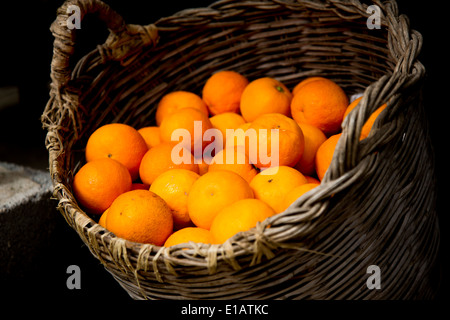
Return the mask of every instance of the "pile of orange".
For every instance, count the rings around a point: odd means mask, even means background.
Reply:
[[[291,91],[282,83],[274,78],[266,77],[251,81],[235,71],[219,71],[211,76],[204,85],[201,95],[186,91],[174,91],[164,96],[156,107],[156,125],[140,128],[118,123],[104,125],[92,133],[86,145],[86,164],[74,175],[73,192],[80,206],[88,213],[97,215],[100,225],[120,237],[133,241],[167,247],[190,242],[212,244],[220,244],[239,232],[252,229],[260,222],[289,208],[303,195],[319,185],[328,168],[341,133],[341,125],[345,116],[359,104],[360,98],[351,103],[343,89],[333,81],[322,77],[312,77],[299,82]],[[370,117],[363,129],[361,139],[366,138],[376,118],[386,106],[385,104]]]

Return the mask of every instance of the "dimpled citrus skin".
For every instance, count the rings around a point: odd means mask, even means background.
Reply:
[[[73,184],[73,191],[76,199],[87,212],[95,214],[102,214],[111,204],[117,196],[131,189],[132,183],[130,174],[127,168],[117,161],[109,158],[101,158],[89,162],[83,165],[74,177]]]
[[[317,150],[320,146],[327,138],[323,132],[319,129],[311,125],[304,123],[298,124],[302,130],[304,137],[304,151],[301,158],[294,167],[298,170],[305,175],[311,175],[315,174],[315,158]]]
[[[247,78],[239,73],[234,71],[222,70],[211,75],[205,83],[202,92],[202,97],[206,104],[210,113],[214,115],[220,114],[228,112],[236,113],[239,111],[242,92],[248,84]]]
[[[139,171],[140,178],[146,185],[151,185],[153,182],[159,175],[168,170],[177,168],[190,170],[196,173],[199,172],[198,164],[194,163],[194,157],[187,149],[181,149],[187,156],[187,162],[176,163],[172,158],[172,150],[178,144],[174,142],[171,143],[162,143],[152,148],[146,153],[142,159]]]
[[[253,190],[256,199],[260,199],[269,205],[278,213],[282,212],[285,208],[282,201],[285,195],[297,186],[307,183],[307,179],[297,170],[288,166],[281,166],[277,167],[273,167],[266,169],[255,176],[250,183],[250,185]]]
[[[193,184],[200,176],[200,175],[190,170],[182,169],[172,169],[164,172],[155,179],[150,187],[150,191],[154,192],[163,198],[172,210],[174,221],[174,229],[177,230],[189,226],[191,222],[188,211],[187,204],[189,192]]]
[[[294,188],[286,194],[283,200],[284,211],[285,210],[291,205],[300,197],[307,192],[313,189],[319,185],[319,183],[307,183],[298,186]]]
[[[160,246],[164,243],[173,231],[173,219],[171,210],[164,200],[156,194],[147,190],[133,190],[122,194],[114,200],[108,211],[106,219],[106,228],[117,236],[127,240],[142,243],[148,243]]]
[[[209,114],[207,107],[201,97],[191,92],[187,91],[179,90],[181,91],[174,91],[164,95],[158,104],[156,113],[155,117],[157,126],[160,126],[164,118],[179,110],[183,108],[193,108],[197,109],[203,113],[208,116]]]
[[[242,93],[240,110],[242,115],[246,122],[251,122],[261,115],[268,113],[280,113],[286,116],[290,116],[290,105],[292,98],[292,94],[284,84],[274,78],[264,77],[251,81]]]
[[[86,145],[86,149],[85,154],[87,162],[102,158],[110,158],[116,160],[124,165],[130,172],[131,177],[133,181],[137,179],[140,163],[142,158],[148,149],[146,142],[139,132],[134,128],[128,125],[120,123],[111,123],[100,127],[91,134]]]
[[[245,147],[250,160],[257,168],[263,168],[273,166],[294,166],[302,156],[304,149],[304,135],[299,125],[291,118],[279,113],[262,114],[252,122],[248,130],[252,130],[256,133],[257,143],[248,143]],[[275,136],[275,132],[270,131],[273,129],[278,130],[278,154],[272,151],[272,140]],[[266,156],[273,159],[266,159],[268,163],[265,163],[264,158]],[[266,145],[266,152],[260,147]]]
[[[223,208],[214,219],[210,230],[214,238],[217,243],[223,243],[228,239],[239,232],[251,230],[249,229],[256,227],[257,223],[263,221],[269,217],[273,216],[275,212],[271,207],[261,200],[255,199],[244,199],[233,203]]]
[[[234,172],[224,170],[220,170],[206,173],[195,181],[191,189],[188,199],[188,209],[191,220],[197,226],[209,230],[212,222],[217,213],[224,207],[236,201],[247,198],[253,198],[253,192],[246,180]]]
[[[330,166],[335,149],[339,139],[342,133],[338,133],[340,134],[333,135],[326,140],[318,149],[316,155],[316,169],[317,175],[320,181],[322,181],[329,166]]]
[[[176,231],[169,236],[164,245],[166,247],[168,247],[184,243],[187,243],[191,241],[196,243],[211,244],[216,243],[210,231],[202,228],[196,227],[187,227]]]
[[[341,87],[331,80],[325,79],[310,81],[299,88],[292,100],[291,105],[291,113],[294,120],[298,123],[306,123],[314,126],[318,128],[328,136],[337,133],[341,128],[341,124],[347,107],[349,103],[347,96]]]
[[[232,147],[226,148],[218,152],[214,157],[212,162],[208,167],[208,171],[227,170],[232,171],[238,174],[242,177],[249,183],[258,172],[257,171],[250,162],[244,148],[236,146],[238,147]]]
[[[213,127],[208,117],[200,111],[194,108],[185,108],[178,110],[164,118],[160,126],[161,141],[166,143],[176,141],[180,143],[193,154],[202,154],[204,149],[211,141],[203,139],[205,132]],[[178,135],[176,134],[182,130],[184,131],[182,138],[174,137],[173,134]],[[196,125],[198,129],[196,133]]]

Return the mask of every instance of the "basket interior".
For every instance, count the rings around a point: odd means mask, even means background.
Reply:
[[[291,89],[305,77],[318,75],[330,78],[340,84],[349,96],[362,91],[369,85],[394,69],[395,63],[387,47],[388,32],[386,28],[370,30],[367,26],[367,17],[363,16],[345,19],[333,11],[306,10],[300,6],[294,9],[280,6],[276,9],[269,7],[256,8],[250,5],[238,4],[231,8],[217,8],[213,6],[206,11],[211,15],[210,20],[205,22],[201,11],[187,11],[155,22],[161,39],[156,47],[143,50],[140,56],[127,67],[115,61],[101,62],[98,51],[78,64],[77,75],[71,83],[81,90],[79,115],[80,141],[74,146],[74,150],[81,150],[88,135],[100,125],[111,122],[123,122],[138,127],[154,124],[154,115],[157,104],[164,94],[176,90],[187,90],[201,95],[202,86],[211,74],[222,69],[234,70],[243,74],[250,80],[266,76],[273,77],[281,81]]]

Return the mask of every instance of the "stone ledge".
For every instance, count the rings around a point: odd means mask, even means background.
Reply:
[[[52,191],[52,185],[49,173],[44,171],[29,168],[10,163],[0,162],[0,280],[9,280],[22,277],[33,270],[50,244],[56,225],[59,213],[56,209],[56,201],[51,199]]]

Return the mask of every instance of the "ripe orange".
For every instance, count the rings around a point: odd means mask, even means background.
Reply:
[[[246,123],[242,116],[236,113],[230,112],[224,112],[226,113],[221,113],[214,116],[210,117],[210,119],[212,126],[220,131],[223,137],[223,148],[225,148],[226,141],[227,137],[227,129],[231,129],[235,130]]]
[[[351,111],[357,106],[362,99],[364,97],[360,96],[362,97],[359,97],[354,100],[350,103],[346,109],[346,111],[345,111],[343,119],[345,119],[350,112]]]
[[[286,116],[290,116],[290,105],[292,98],[292,94],[283,83],[273,78],[267,77],[263,77],[255,80],[249,83],[242,94],[240,109],[242,115],[246,122],[251,122],[261,115],[269,113],[280,113]]]
[[[339,139],[342,134],[340,132],[339,134],[333,135],[326,140],[318,149],[316,155],[316,168],[317,176],[321,182],[331,163],[332,159],[337,143]]]
[[[304,123],[299,124],[304,136],[304,151],[302,156],[294,167],[295,168],[305,175],[311,175],[315,174],[315,157],[317,150],[320,146],[327,138],[321,130],[314,126]]]
[[[292,118],[299,123],[306,123],[317,127],[327,135],[334,134],[340,130],[344,114],[348,104],[348,98],[342,88],[333,81],[326,79],[318,79],[320,80],[311,81],[303,85],[292,99],[291,108]]]
[[[247,132],[254,130],[256,137],[256,142],[251,142],[246,145],[246,151],[250,160],[256,167],[261,168],[273,166],[294,166],[302,156],[304,149],[304,138],[302,130],[296,122],[291,118],[279,113],[272,113],[270,114],[263,114],[256,118],[251,124]],[[276,136],[272,129],[278,129],[278,143],[276,143]],[[272,151],[272,144],[276,148]],[[278,147],[278,152],[277,152],[276,147]]]
[[[203,138],[205,131],[212,128],[212,125],[209,119],[205,114],[198,110],[193,108],[183,108],[166,117],[162,122],[160,126],[161,140],[164,142],[179,141],[183,147],[191,151],[192,154],[202,154],[205,147],[211,142]],[[171,137],[174,133],[175,137]]]
[[[205,83],[202,92],[202,97],[208,108],[209,112],[213,115],[229,112],[237,113],[239,111],[241,96],[243,91],[248,84],[247,78],[235,71],[224,70],[213,74]]]
[[[106,219],[109,208],[105,210],[101,215],[98,222],[99,225],[106,229]]]
[[[309,176],[305,176],[305,179],[306,177],[308,183],[311,183],[320,184],[320,180],[316,179],[315,177]]]
[[[257,223],[263,221],[269,217],[273,216],[276,212],[271,207],[261,200],[255,199],[244,199],[235,202],[223,208],[213,220],[210,231],[217,243],[223,243],[228,239],[239,232],[247,231],[257,226]]]
[[[158,176],[153,182],[149,190],[160,196],[168,205],[172,210],[174,222],[174,229],[177,230],[189,226],[191,222],[188,211],[187,203],[190,190],[193,184],[200,176],[200,175],[192,171],[184,169],[171,169]]]
[[[173,219],[171,211],[167,204],[161,197],[150,191],[146,190],[133,190],[122,194],[116,198],[109,209],[106,219],[106,225],[107,229],[119,237],[132,241],[142,243],[148,243],[160,246],[163,244],[173,231]]]
[[[376,109],[370,116],[366,122],[363,126],[361,130],[360,140],[367,138],[372,128],[375,121],[379,115],[387,106],[387,104],[383,104],[383,105]],[[344,119],[359,103],[362,99],[362,97],[360,97],[356,99],[348,106],[344,115]]]
[[[178,148],[176,143],[172,142],[173,143],[162,143],[148,150],[142,159],[139,170],[139,174],[142,182],[150,186],[156,178],[165,171],[176,168],[190,170],[196,173],[199,173],[198,164],[194,163],[194,156],[186,149],[182,148]],[[182,162],[178,162],[179,159]]]
[[[247,129],[251,126],[251,122],[246,122],[235,129],[233,134],[226,137],[226,141],[224,147],[224,148],[231,147],[235,147],[240,146],[245,147],[246,143],[248,145],[250,140],[248,136],[246,136]],[[256,140],[256,135],[255,138]]]
[[[187,227],[176,231],[172,233],[166,241],[164,245],[165,247],[169,247],[180,244],[187,243],[191,241],[196,243],[211,244],[216,243],[210,231],[209,230],[197,227]]]
[[[209,230],[212,222],[217,213],[224,207],[236,201],[247,198],[253,198],[253,192],[246,180],[234,172],[223,170],[208,172],[195,181],[188,196],[188,209],[191,220],[197,226]]]
[[[148,149],[146,142],[136,129],[128,125],[120,123],[112,123],[100,127],[91,134],[87,142],[85,154],[87,162],[102,158],[110,158],[118,161],[127,167],[134,182],[138,177],[139,166],[142,158]]]
[[[208,169],[209,172],[213,171],[222,170],[229,170],[234,172],[238,174],[242,177],[249,183],[257,173],[256,169],[253,166],[250,162],[244,148],[240,147],[230,147],[222,150],[217,153],[214,157]]]
[[[174,91],[164,95],[158,104],[156,113],[155,117],[157,126],[160,126],[164,118],[170,115],[176,111],[183,108],[193,108],[197,109],[203,113],[208,116],[209,115],[207,107],[201,97],[192,92],[179,90],[181,91]]]
[[[278,167],[271,167],[257,174],[250,183],[250,185],[253,190],[256,199],[262,200],[274,209],[278,213],[282,212],[284,209],[283,197],[294,188],[307,182],[306,177],[297,170],[288,166],[280,166]]]
[[[299,90],[301,88],[306,84],[313,81],[327,79],[323,77],[315,76],[317,77],[309,77],[301,81],[296,85],[292,91],[293,96],[297,95],[296,94]]]
[[[130,190],[132,183],[130,174],[127,168],[117,161],[109,158],[103,158],[89,161],[81,167],[79,171],[75,174],[73,182],[73,189],[74,195],[79,204],[86,209],[87,212],[95,214],[102,214],[111,204],[117,196]]]
[[[160,128],[156,126],[148,126],[140,129],[138,131],[144,139],[147,145],[148,149],[149,149],[160,143],[161,143],[160,130]]]
[[[284,198],[283,202],[284,206],[284,210],[283,211],[285,210],[291,205],[301,196],[307,192],[313,189],[319,185],[319,183],[305,183],[307,184],[300,185],[296,187],[287,193]]]

